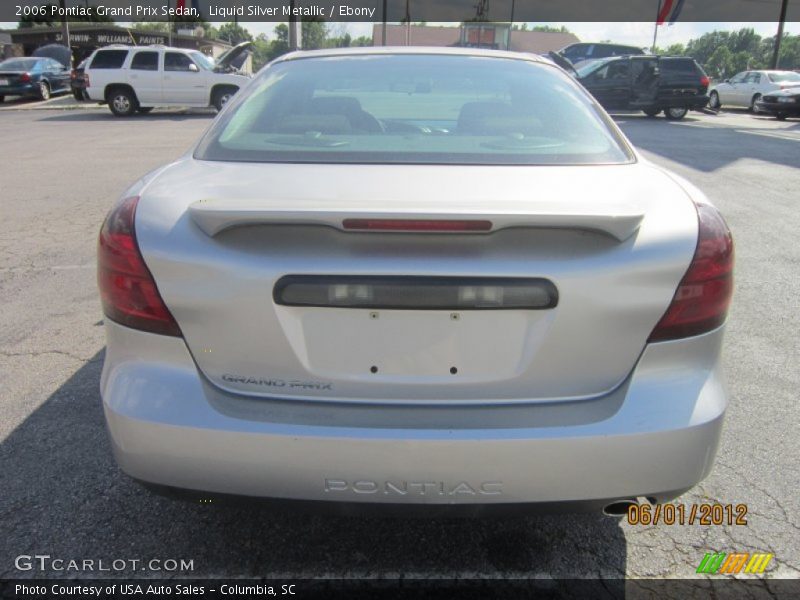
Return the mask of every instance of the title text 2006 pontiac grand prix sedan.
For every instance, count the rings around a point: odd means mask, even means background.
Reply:
[[[112,209],[100,231],[98,271],[108,342],[101,389],[113,449],[122,470],[145,484],[207,496],[228,495],[303,501],[425,506],[421,510],[507,508],[605,509],[613,513],[639,497],[662,502],[701,482],[712,468],[727,402],[719,365],[720,345],[732,288],[733,246],[724,218],[693,185],[641,157],[591,96],[556,66],[538,57],[468,49],[370,48],[293,53],[273,62],[233,99],[190,153],[138,180]]]

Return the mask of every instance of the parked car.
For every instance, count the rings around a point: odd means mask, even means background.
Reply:
[[[588,92],[549,60],[515,53],[462,48],[331,48],[287,54],[268,65],[235,97],[189,153],[134,183],[111,210],[99,234],[98,277],[107,341],[100,391],[113,449],[124,472],[152,487],[182,489],[195,499],[243,496],[469,509],[547,503],[619,513],[641,496],[664,502],[701,481],[712,468],[727,401],[719,363],[722,334],[732,290],[733,245],[723,217],[695,186],[643,158]]]
[[[558,54],[568,59],[573,65],[578,66],[583,61],[600,59],[617,56],[640,55],[647,54],[643,48],[634,46],[606,43],[573,43],[558,51]]]
[[[46,101],[53,94],[69,91],[69,71],[60,63],[54,59],[46,58],[25,57],[23,58],[11,58],[0,62],[0,102],[4,101],[6,96],[36,97]]]
[[[137,47],[117,46],[100,48],[91,55],[85,71],[86,93],[90,100],[108,104],[111,111],[115,116],[129,116],[136,112],[148,112],[157,106],[215,107],[219,110],[239,89],[249,81],[248,77],[232,71],[230,65],[248,49],[252,42],[245,42],[235,47],[215,61],[196,50],[158,46]]]
[[[70,79],[72,92],[75,99],[79,101],[87,100],[89,98],[86,94],[86,84],[85,69],[88,59],[84,59],[75,69],[72,69]]]
[[[576,67],[556,53],[551,53],[551,58],[563,68],[571,72],[602,106],[610,110],[641,110],[649,116],[654,116],[663,111],[667,119],[676,120],[683,118],[690,109],[702,109],[708,102],[707,90],[710,81],[700,65],[691,58],[656,56],[648,55],[612,58],[591,62],[582,67]]]
[[[800,73],[789,71],[754,70],[741,72],[722,82],[711,86],[709,94],[709,107],[717,110],[724,106],[730,106],[747,108],[754,112],[759,112],[758,102],[764,94],[800,85]]]
[[[783,120],[790,116],[800,116],[800,86],[767,93],[757,101],[757,107],[759,111],[774,114],[778,120]]]

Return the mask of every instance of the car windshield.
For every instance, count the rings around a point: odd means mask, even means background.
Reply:
[[[213,70],[215,62],[209,57],[198,51],[194,51],[189,53],[193,60],[205,70]]]
[[[262,72],[217,120],[196,149],[195,158],[209,160],[275,162],[475,164],[589,164],[630,162],[634,157],[596,103],[570,77],[552,66],[505,58],[458,55],[356,55],[317,57],[278,62]]]
[[[5,61],[0,62],[0,69],[11,70],[28,70],[34,68],[39,59],[10,59]]]
[[[580,66],[575,68],[578,78],[582,78],[594,71],[597,70],[613,59],[613,57],[603,59],[597,59],[588,61],[584,63]]]
[[[775,83],[782,82],[800,82],[800,74],[792,72],[785,72],[783,73],[770,73],[769,75],[770,81]]]

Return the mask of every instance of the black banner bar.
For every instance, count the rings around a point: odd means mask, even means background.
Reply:
[[[198,580],[170,579],[52,579],[0,580],[0,597],[9,600],[79,600],[94,599],[154,600],[180,598],[196,600],[255,599],[282,598],[286,600],[304,600],[310,598],[386,599],[393,598],[457,598],[461,600],[499,598],[506,600],[518,598],[534,598],[541,600],[568,598],[590,598],[598,600],[640,600],[660,598],[700,598],[749,599],[762,597],[780,600],[800,597],[800,579],[774,579],[755,576],[712,576],[693,579],[489,579],[259,579]]]
[[[335,22],[462,22],[466,21],[499,22],[655,22],[659,0],[322,0],[65,0],[63,10],[57,0],[1,0],[0,5],[0,21],[10,22],[25,19],[47,18],[58,21],[64,16],[71,21],[112,19],[117,22],[182,20],[189,21],[200,19],[211,22],[225,22],[237,20],[243,22],[288,21],[290,17]],[[688,0],[675,4],[672,13],[666,15],[667,22],[674,18],[683,22],[776,22],[780,17],[782,0]],[[786,19],[790,22],[800,20],[800,1],[789,0]]]

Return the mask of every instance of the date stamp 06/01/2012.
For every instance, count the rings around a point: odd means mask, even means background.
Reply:
[[[631,504],[628,509],[626,517],[629,525],[641,525],[645,526],[656,525],[691,525],[712,526],[733,525],[743,526],[747,525],[747,518],[748,508],[746,504],[697,503],[686,504],[680,503],[652,504]]]

